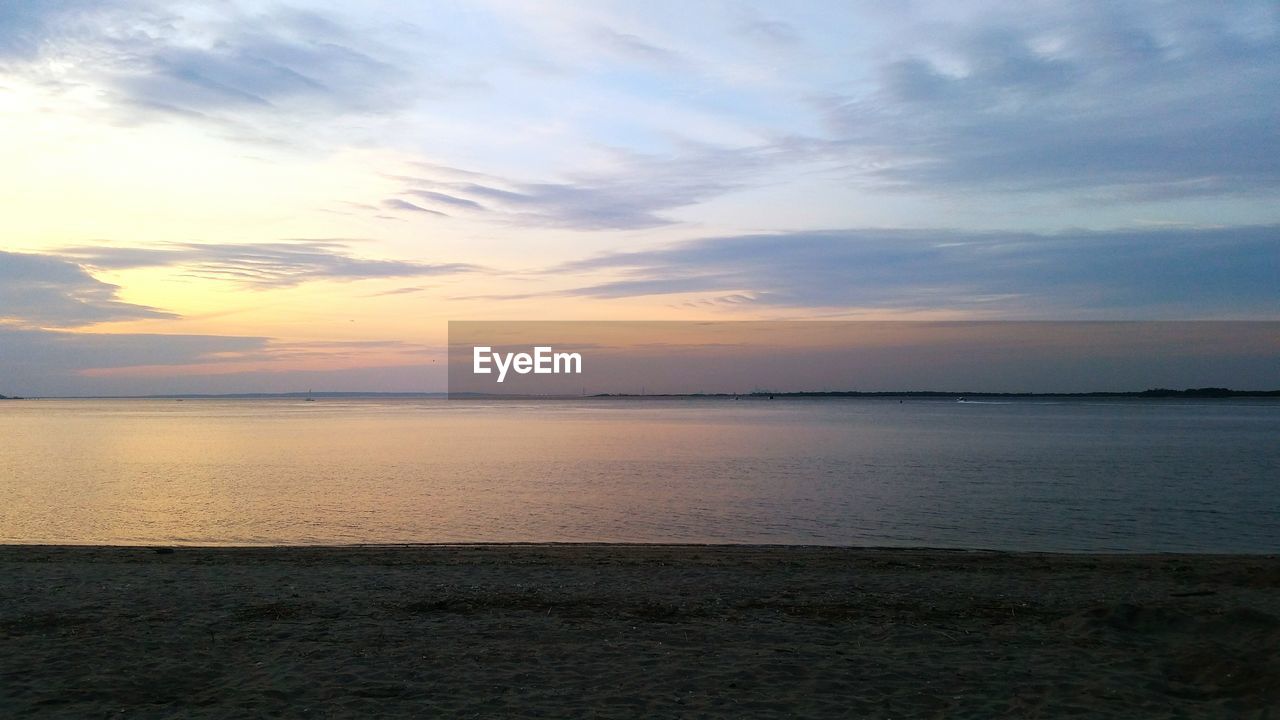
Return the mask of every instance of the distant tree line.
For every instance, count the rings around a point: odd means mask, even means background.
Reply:
[[[1109,392],[1105,391],[1068,393],[1062,392],[971,392],[949,391],[809,391],[787,392],[754,391],[747,393],[694,393],[651,395],[645,397],[710,397],[827,398],[853,397],[874,398],[880,397],[913,398],[996,397],[1007,398],[1021,397],[1130,398],[1222,398],[1245,397],[1280,397],[1280,390],[1235,390],[1217,387],[1179,389],[1153,388],[1141,391]],[[623,393],[600,393],[593,397],[639,397],[638,395]]]
[[[1024,392],[1020,393],[913,391],[864,392],[854,391],[816,392],[753,392],[750,396],[805,397],[953,397],[961,396],[984,397],[1076,397],[1089,398],[1124,397],[1147,398],[1220,398],[1243,397],[1280,397],[1280,390],[1235,390],[1217,387],[1179,389],[1153,388],[1142,391],[1108,392],[1103,391],[1074,393],[1038,393]]]

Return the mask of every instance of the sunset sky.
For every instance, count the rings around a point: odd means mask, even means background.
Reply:
[[[470,2],[0,2],[0,394],[47,395],[326,390],[443,391],[448,320],[1069,319],[1073,320],[1280,319],[1280,7],[1274,2],[1025,3],[945,2]]]

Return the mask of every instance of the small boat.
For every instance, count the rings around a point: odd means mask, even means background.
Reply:
[[[956,399],[958,403],[966,403],[967,401],[964,397],[960,397]]]

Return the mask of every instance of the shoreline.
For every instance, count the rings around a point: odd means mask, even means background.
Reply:
[[[1162,559],[1175,558],[1245,560],[1256,559],[1280,561],[1280,551],[1116,550],[1019,550],[985,547],[961,547],[921,545],[847,545],[813,543],[706,542],[594,541],[453,541],[339,543],[276,543],[194,544],[153,542],[126,544],[116,542],[86,543],[11,541],[0,540],[0,563],[6,551],[18,549],[61,551],[91,551],[102,550],[168,552],[187,551],[255,551],[260,550],[341,552],[358,550],[505,549],[625,549],[804,551],[836,551],[852,553],[918,553],[1060,557],[1064,558],[1135,559]]]
[[[129,717],[324,716],[449,716],[939,717],[1271,717],[1280,704],[1280,555],[1076,554],[948,549],[733,545],[487,544],[247,547],[0,545],[0,705],[32,717],[78,717],[122,713]]]

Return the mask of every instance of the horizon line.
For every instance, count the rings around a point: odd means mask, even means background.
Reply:
[[[1121,391],[1008,391],[888,390],[866,391],[858,390],[782,391],[755,390],[740,393],[730,392],[635,393],[546,394],[492,393],[433,391],[361,391],[205,393],[172,393],[129,395],[64,395],[0,396],[0,400],[33,400],[44,399],[67,400],[148,399],[267,399],[322,398],[336,399],[370,397],[400,398],[555,399],[670,398],[766,397],[770,398],[911,397],[933,398],[944,397],[1070,397],[1198,398],[1280,397],[1280,389],[1263,389],[1239,390],[1223,387],[1201,387],[1183,389],[1157,388]]]

